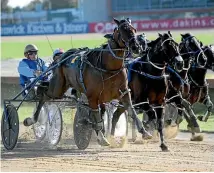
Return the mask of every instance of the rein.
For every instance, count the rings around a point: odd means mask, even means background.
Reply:
[[[169,77],[168,75],[164,75],[158,76],[151,75],[147,73],[140,71],[132,69],[130,69],[130,70],[135,72],[146,77],[153,79],[160,80],[164,78]]]
[[[116,55],[113,51],[108,41],[108,48],[110,52],[113,57],[120,60],[124,60],[124,58],[125,58],[130,54],[125,55],[125,51],[126,53],[125,49],[119,49],[124,51],[124,56],[122,57],[116,56]],[[129,53],[129,50],[126,51]],[[114,50],[115,50],[115,49],[114,48]]]
[[[154,67],[160,70],[164,70],[165,66],[164,67],[160,67],[156,65],[151,61],[150,60],[149,53],[151,49],[152,48],[150,48],[147,53],[147,59],[148,63],[152,65]]]

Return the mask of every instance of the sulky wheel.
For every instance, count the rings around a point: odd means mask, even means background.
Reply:
[[[6,108],[3,113],[1,123],[1,129],[2,141],[4,146],[7,150],[11,150],[16,146],[18,138],[19,132],[19,119],[17,111],[15,106],[11,104],[10,104],[6,106]]]
[[[44,104],[40,111],[39,115],[38,120],[34,125],[33,123],[33,128],[34,134],[37,140],[41,141],[45,138],[47,129],[48,117],[48,112],[46,104]],[[35,112],[37,107],[37,105],[34,111]]]
[[[47,134],[49,144],[52,146],[56,146],[59,142],[61,138],[63,126],[62,114],[60,108],[55,104],[49,104],[48,107],[48,120],[49,120],[46,136]]]
[[[92,133],[92,126],[87,119],[89,113],[88,112],[87,108],[82,108],[84,107],[77,106],[77,110],[75,115],[73,129],[74,136],[74,140],[76,145],[79,149],[83,150],[87,148],[90,142]]]

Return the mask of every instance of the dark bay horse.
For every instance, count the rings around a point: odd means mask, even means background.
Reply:
[[[169,150],[164,141],[163,130],[164,107],[165,101],[165,96],[167,92],[167,77],[165,74],[165,69],[168,64],[173,66],[180,71],[183,67],[183,60],[179,52],[179,46],[174,40],[171,36],[170,32],[168,33],[164,33],[163,35],[159,34],[159,37],[155,40],[147,44],[149,48],[145,55],[135,60],[128,66],[129,74],[129,86],[131,90],[132,99],[135,104],[139,106],[137,107],[146,112],[150,120],[144,124],[149,124],[155,119],[157,122],[157,128],[160,135],[161,142],[160,146],[163,152]],[[115,112],[112,121],[112,126],[111,135],[114,135],[115,126],[118,120],[120,115],[124,112],[124,108],[118,108]]]
[[[190,91],[189,95],[187,99],[192,105],[197,102],[204,104],[207,108],[207,110],[204,116],[203,115],[199,115],[198,118],[200,121],[205,121],[206,123],[208,119],[211,114],[211,112],[213,108],[213,104],[210,98],[209,93],[209,89],[208,84],[205,78],[207,73],[208,68],[209,69],[214,71],[214,46],[208,45],[210,46],[203,46],[202,42],[201,45],[203,51],[207,58],[207,62],[205,66],[206,67],[202,67],[196,66],[193,64],[190,69],[188,73],[189,82],[190,84]]]
[[[25,126],[29,126],[38,121],[38,115],[43,104],[50,99],[61,98],[66,90],[70,87],[74,88],[80,93],[84,93],[87,97],[90,112],[88,116],[93,117],[94,129],[97,134],[97,139],[100,145],[107,146],[110,144],[102,133],[103,126],[102,111],[104,108],[103,103],[111,101],[113,99],[120,99],[125,108],[136,123],[138,130],[146,138],[151,136],[145,129],[141,122],[137,117],[137,115],[132,105],[131,98],[128,88],[127,73],[124,64],[124,60],[129,53],[132,52],[138,55],[140,48],[135,36],[136,30],[131,24],[129,19],[119,21],[115,18],[114,21],[117,25],[117,27],[114,31],[113,38],[115,38],[100,48],[83,51],[79,50],[79,54],[74,50],[69,51],[62,55],[60,62],[61,61],[71,55],[71,57],[63,63],[59,63],[59,67],[56,68],[47,90],[43,95],[40,100],[37,110],[33,116],[33,118],[27,118],[23,121]]]
[[[178,108],[178,117],[176,121],[177,125],[181,122],[180,118],[183,113],[188,123],[188,129],[193,132],[200,132],[200,128],[197,121],[196,117],[192,109],[191,104],[187,99],[189,97],[190,87],[188,75],[191,68],[193,64],[198,65],[196,66],[204,67],[206,63],[207,59],[203,52],[197,39],[189,33],[185,33],[187,34],[181,34],[182,38],[182,42],[180,44],[180,52],[184,60],[185,64],[183,71],[182,71],[178,73],[172,73],[172,71],[168,70],[170,75],[170,83],[169,94],[168,92],[167,97],[169,100],[168,104],[169,103],[175,103]]]

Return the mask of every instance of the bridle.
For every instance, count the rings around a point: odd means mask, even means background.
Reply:
[[[181,38],[184,40],[181,42],[181,45],[184,45],[180,50],[184,47],[187,51],[187,53],[183,53],[180,55],[186,55],[186,54],[190,55],[191,61],[194,61],[196,57],[196,61],[195,63],[200,67],[204,68],[206,64],[206,63],[202,66],[201,64],[200,66],[199,59],[200,55],[204,53],[204,51],[199,47],[201,46],[196,46],[199,48],[197,49],[199,50],[195,51],[189,46],[190,38],[192,41],[192,38],[197,38],[194,36],[188,36],[188,37],[184,39],[185,38]],[[196,45],[197,43],[195,43],[195,40],[194,41],[194,42]]]
[[[134,27],[128,22],[126,21],[122,23],[116,28],[115,29],[113,34],[113,38],[118,45],[121,45],[119,44],[121,40],[122,44],[123,42],[124,48],[125,48],[129,49],[130,43],[133,39],[137,39],[136,38],[134,35],[126,41],[124,39],[122,36],[122,34],[120,32],[121,27],[125,25],[127,25],[127,27],[130,27],[134,29],[135,31]],[[117,36],[117,40],[115,34],[118,33]]]
[[[123,60],[127,57],[129,56],[130,51],[129,47],[130,43],[133,39],[136,39],[134,35],[130,38],[128,39],[130,40],[126,41],[122,38],[122,36],[120,32],[121,27],[126,24],[128,26],[134,27],[127,21],[125,21],[116,28],[114,30],[113,37],[113,41],[118,45],[119,49],[112,49],[108,41],[108,48],[110,52],[114,58]],[[113,50],[124,51],[124,53],[123,57],[116,56],[116,55],[113,51]],[[123,45],[123,46],[120,45],[121,41]]]
[[[172,37],[170,37],[168,38],[162,42],[160,46],[153,51],[155,52],[159,51],[158,50],[163,52],[168,58],[169,60],[169,64],[172,64],[174,67],[175,65],[172,61],[174,60],[170,57],[169,56],[166,52],[166,49],[164,49],[164,43],[165,45],[167,41],[173,41],[171,42],[170,43],[174,42],[172,43],[175,43],[175,44],[171,44],[173,48],[177,54],[177,56],[180,56],[180,54],[177,48],[176,47],[176,42],[174,40]],[[149,55],[149,53],[151,49],[150,48],[147,54],[147,61],[151,63],[149,64],[152,64],[155,68],[159,69],[163,69],[165,68],[165,64],[164,67],[159,67],[153,63],[151,61]]]

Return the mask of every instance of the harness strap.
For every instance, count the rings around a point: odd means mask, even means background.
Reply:
[[[113,57],[117,59],[123,60],[125,57],[125,52],[124,52],[124,56],[122,57],[120,57],[116,56],[116,55],[111,48],[109,42],[108,43],[108,48]],[[122,50],[125,51],[123,50],[125,49],[120,49]]]
[[[169,75],[156,76],[152,75],[149,74],[141,71],[133,70],[135,69],[130,69],[130,70],[142,75],[147,77],[150,78],[158,80],[162,80],[161,79],[169,77]]]
[[[130,89],[126,90],[124,92],[120,90],[118,91],[122,94],[119,96],[119,99],[123,99],[121,98],[123,97],[131,91]]]
[[[201,98],[202,94],[202,88],[200,88],[199,94],[196,102],[199,102]]]
[[[151,49],[149,49],[147,53],[147,61],[154,67],[160,70],[163,70],[165,68],[165,64],[164,67],[159,67],[152,62],[150,60],[149,53]]]

